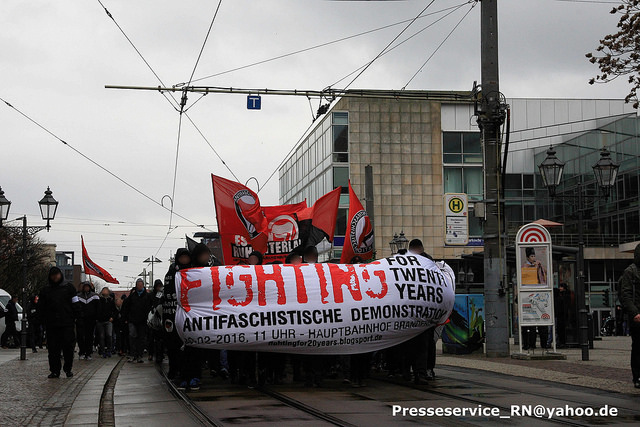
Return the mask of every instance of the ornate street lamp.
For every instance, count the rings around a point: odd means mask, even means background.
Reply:
[[[392,255],[397,253],[397,245],[398,235],[399,234],[395,233],[393,238],[389,243]]]
[[[538,167],[542,178],[543,184],[548,190],[552,198],[555,194],[556,187],[559,186],[562,176],[565,164],[556,157],[556,152],[551,145],[547,152],[547,156],[544,160]]]
[[[11,204],[11,202],[4,197],[4,192],[0,186],[0,227],[2,224],[2,222],[7,220]]]
[[[601,194],[595,195],[583,195],[583,182],[578,182],[577,194],[564,195],[559,198],[566,200],[573,200],[578,214],[578,238],[577,275],[578,281],[575,292],[578,309],[578,339],[582,352],[582,361],[589,361],[588,326],[588,312],[585,299],[586,290],[585,285],[584,244],[584,229],[583,212],[585,208],[585,198],[596,201],[602,198],[607,198],[611,189],[615,184],[619,167],[610,157],[610,152],[605,148],[601,149],[599,161],[592,168]],[[547,158],[538,166],[543,180],[543,184],[548,190],[550,197],[555,197],[555,189],[560,183],[564,165],[555,155],[555,151],[551,146],[547,151]]]
[[[26,360],[27,326],[26,308],[27,302],[27,239],[28,235],[34,235],[45,228],[48,232],[50,228],[50,221],[54,219],[57,210],[58,202],[53,198],[51,189],[48,186],[44,197],[38,202],[41,210],[42,219],[47,221],[47,226],[28,226],[26,215],[17,219],[22,221],[22,227],[12,226],[10,228],[21,230],[22,238],[22,301],[21,331],[20,360]],[[0,187],[0,227],[2,227],[2,222],[7,219],[11,203],[4,197],[4,192]]]
[[[402,251],[406,251],[408,247],[409,241],[405,236],[404,232],[402,231],[397,239],[396,244],[398,252]]]
[[[50,221],[54,219],[57,210],[58,202],[52,197],[52,192],[48,186],[46,192],[45,190],[45,195],[39,202],[42,218],[42,219],[47,221],[46,228],[48,232],[50,228]]]
[[[610,152],[604,146],[601,151],[599,161],[592,167],[597,181],[598,186],[605,198],[608,197],[611,189],[615,184],[619,169],[619,165],[613,162],[610,156]]]

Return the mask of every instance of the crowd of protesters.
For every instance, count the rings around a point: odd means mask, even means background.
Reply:
[[[179,389],[199,390],[204,370],[208,372],[210,376],[249,386],[268,383],[277,384],[284,381],[289,363],[293,382],[300,382],[310,387],[321,387],[325,378],[340,378],[344,383],[363,387],[371,369],[379,370],[386,369],[391,377],[395,375],[420,383],[434,378],[435,344],[434,327],[406,342],[380,352],[341,356],[278,354],[265,352],[233,351],[195,348],[184,344],[175,327],[175,314],[178,303],[175,286],[175,275],[182,269],[221,265],[205,244],[199,243],[190,251],[184,248],[178,249],[163,282],[156,279],[151,290],[147,289],[143,280],[139,278],[129,293],[118,297],[106,286],[97,293],[91,281],[82,283],[79,292],[69,283],[65,283],[61,270],[56,267],[51,268],[48,277],[48,284],[39,295],[31,298],[26,308],[29,328],[29,343],[34,353],[46,343],[48,349],[50,370],[49,378],[59,378],[62,371],[71,378],[76,346],[79,360],[89,361],[94,357],[127,356],[130,363],[144,363],[145,352],[147,360],[161,364],[166,356],[168,360],[168,376]],[[285,264],[318,263],[318,251],[314,245],[305,249],[292,252],[286,257]],[[409,246],[409,252],[429,258],[419,240],[413,240]],[[248,257],[247,265],[263,265],[264,255],[254,250]],[[7,316],[17,321],[16,300],[9,303]],[[352,265],[365,262],[357,256],[351,260]],[[14,329],[8,328],[8,334],[20,335]]]

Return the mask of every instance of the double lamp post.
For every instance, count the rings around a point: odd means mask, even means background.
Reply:
[[[47,221],[47,226],[27,226],[27,215],[15,220],[22,220],[22,291],[22,307],[21,330],[20,360],[26,360],[27,336],[27,320],[26,316],[27,294],[27,238],[29,234],[33,235],[45,228],[48,232],[50,228],[50,221],[55,218],[58,202],[53,198],[51,189],[48,187],[43,198],[38,202],[40,208],[42,219]],[[1,224],[8,219],[11,203],[5,196],[0,186],[0,229],[3,225]],[[6,227],[9,228],[18,229],[21,227]]]
[[[589,361],[588,326],[588,310],[586,304],[584,255],[584,221],[583,212],[586,208],[585,201],[590,200],[595,203],[599,200],[606,200],[610,193],[611,188],[615,185],[619,167],[611,158],[610,153],[605,146],[600,151],[600,158],[596,164],[592,166],[599,191],[596,195],[583,195],[583,184],[581,179],[578,184],[577,194],[556,196],[556,188],[560,185],[563,174],[565,164],[556,157],[556,151],[551,147],[546,151],[547,156],[538,167],[542,178],[543,184],[547,189],[550,197],[567,201],[573,205],[578,214],[578,230],[577,285],[575,289],[575,295],[578,307],[578,343],[582,350],[582,361]]]

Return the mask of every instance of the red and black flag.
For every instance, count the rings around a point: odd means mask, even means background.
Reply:
[[[304,209],[296,213],[299,225],[303,248],[317,245],[325,238],[331,243],[334,236],[337,218],[337,213],[340,200],[341,187],[337,187],[317,200],[312,207]]]
[[[342,264],[350,263],[353,258],[357,256],[364,261],[372,259],[374,250],[374,231],[369,217],[349,182],[349,209],[347,227],[344,245],[340,262]]]
[[[217,176],[212,174],[213,190],[218,227],[223,249],[223,256],[225,264],[236,264],[238,260],[248,258],[248,252],[256,250],[264,254],[267,250],[267,239],[268,223],[259,201],[258,195],[242,184]]]
[[[105,270],[93,262],[89,257],[86,249],[84,243],[83,238],[81,235],[82,247],[82,251],[83,265],[85,274],[90,275],[96,276],[109,283],[119,284],[119,281],[113,277]]]

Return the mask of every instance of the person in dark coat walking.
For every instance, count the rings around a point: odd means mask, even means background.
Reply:
[[[631,362],[633,381],[635,388],[640,388],[640,243],[635,247],[634,256],[634,262],[625,269],[623,275],[620,280],[621,284],[619,298],[624,309],[628,315],[630,327],[630,334],[632,339]]]
[[[81,316],[76,322],[76,331],[77,335],[80,359],[91,360],[93,351],[94,336],[99,300],[99,296],[92,290],[92,286],[88,281],[82,284],[82,291],[77,294],[77,296],[82,308],[82,312]]]
[[[37,353],[37,346],[41,346],[39,347],[42,348],[42,337],[41,324],[37,310],[38,295],[34,295],[36,296],[32,296],[27,304],[26,309],[28,325],[28,331],[30,339],[30,343],[33,353]]]
[[[162,320],[164,331],[164,341],[167,348],[167,353],[169,364],[168,378],[172,380],[178,378],[182,365],[182,360],[183,352],[180,350],[183,344],[175,327],[175,316],[177,304],[177,296],[175,286],[175,276],[178,271],[191,267],[191,253],[185,248],[181,248],[177,250],[174,258],[175,262],[170,267],[165,277],[162,302]]]
[[[50,373],[49,378],[59,378],[61,369],[61,362],[60,353],[63,352],[64,362],[62,368],[68,378],[73,376],[72,369],[75,344],[74,320],[79,317],[81,308],[75,289],[70,283],[63,284],[64,279],[61,270],[57,267],[52,267],[49,272],[48,279],[49,284],[40,293],[37,307],[47,334],[47,344]]]
[[[164,346],[162,334],[162,326],[160,321],[160,328],[157,329],[148,328],[148,360],[152,361],[155,356],[155,361],[158,365],[162,363],[164,356]],[[161,314],[162,307],[163,283],[161,279],[155,279],[154,284],[153,291],[151,295],[152,297],[151,309],[154,313],[155,316]]]
[[[130,347],[130,355],[129,362],[144,363],[142,358],[147,335],[147,318],[151,308],[152,297],[146,290],[142,279],[138,277],[135,287],[126,299],[123,306],[124,314],[123,316],[128,326]]]
[[[14,295],[11,299],[7,304],[6,309],[7,311],[5,317],[5,331],[0,338],[1,344],[3,348],[7,348],[8,342],[10,337],[13,337],[13,346],[16,347],[20,345],[20,334],[17,330],[16,326],[16,322],[19,320],[19,316],[17,308],[18,297]]]
[[[111,353],[113,345],[113,324],[116,313],[115,303],[109,288],[105,286],[101,291],[98,304],[96,322],[96,333],[98,337],[99,347],[99,354],[104,358],[111,357]]]

